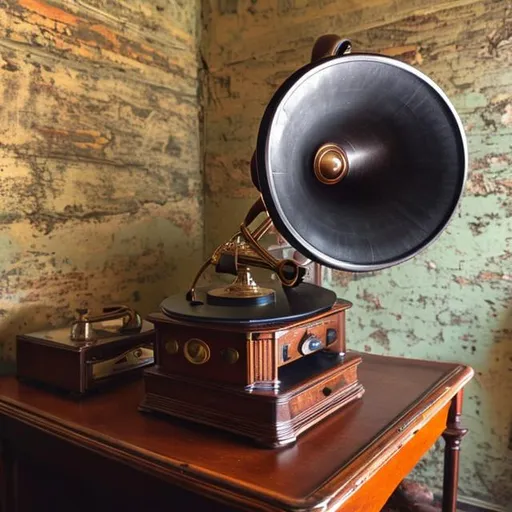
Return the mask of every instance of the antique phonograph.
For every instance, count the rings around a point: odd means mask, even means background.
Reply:
[[[345,348],[345,315],[351,304],[324,287],[304,282],[304,267],[294,260],[276,258],[260,244],[262,237],[272,226],[302,255],[331,269],[358,272],[376,271],[407,261],[436,240],[451,218],[462,194],[467,170],[467,151],[463,127],[452,105],[439,87],[416,69],[386,56],[351,52],[350,42],[329,34],[316,40],[310,63],[293,73],[276,91],[262,116],[251,166],[252,180],[260,195],[232,238],[218,247],[201,268],[188,292],[168,297],[149,319],[156,328],[155,365],[145,371],[145,394],[140,410],[155,411],[234,432],[271,448],[293,443],[297,436],[329,415],[364,395],[364,383],[357,378],[361,356]],[[203,272],[211,266],[220,273],[236,276],[231,285],[197,286]],[[254,268],[270,270],[278,278],[272,285],[256,282],[250,271]]]

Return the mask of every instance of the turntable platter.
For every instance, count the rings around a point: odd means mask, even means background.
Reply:
[[[334,292],[309,283],[303,283],[295,288],[288,289],[278,288],[275,292],[275,301],[270,304],[258,306],[223,306],[207,304],[206,295],[208,288],[201,288],[196,290],[196,297],[202,304],[193,306],[186,298],[184,294],[176,294],[165,299],[160,306],[163,313],[167,316],[176,320],[211,323],[233,323],[239,325],[250,325],[273,324],[301,320],[330,309],[335,303],[337,298]]]

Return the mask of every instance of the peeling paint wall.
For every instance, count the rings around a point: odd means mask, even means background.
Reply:
[[[512,207],[512,4],[506,0],[353,0],[203,0],[204,31],[203,44],[204,61],[209,72],[207,88],[205,157],[206,181],[205,218],[206,247],[208,251],[231,235],[256,195],[250,180],[249,165],[261,115],[272,94],[287,76],[308,61],[314,40],[323,33],[336,33],[351,38],[356,51],[372,51],[390,55],[418,67],[441,85],[453,102],[467,130],[471,161],[469,183],[459,212],[440,240],[415,260],[389,270],[365,275],[330,273],[326,283],[355,304],[348,316],[348,343],[352,348],[371,352],[467,363],[474,367],[477,375],[466,390],[464,424],[471,429],[463,443],[460,495],[506,506],[512,504],[511,402],[512,390],[511,219]],[[414,474],[438,490],[442,484],[442,440],[417,467]]]
[[[0,328],[2,361],[13,361],[15,334],[65,323],[73,315],[75,307],[123,303],[136,307],[144,315],[155,309],[164,297],[186,287],[202,257],[202,183],[198,107],[198,6],[194,1],[166,0],[53,0],[0,0]]]

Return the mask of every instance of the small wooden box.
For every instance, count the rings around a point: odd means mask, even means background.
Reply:
[[[154,348],[155,332],[153,324],[144,321],[141,331],[133,334],[114,335],[89,342],[71,341],[69,328],[56,329],[17,336],[16,342],[17,374],[18,378],[43,384],[73,393],[81,395],[112,382],[141,374],[142,370],[154,363]]]

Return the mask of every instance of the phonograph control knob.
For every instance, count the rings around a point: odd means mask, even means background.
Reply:
[[[302,355],[307,355],[317,351],[322,348],[323,345],[321,340],[317,337],[313,335],[306,334],[302,342],[300,343],[299,350]]]

